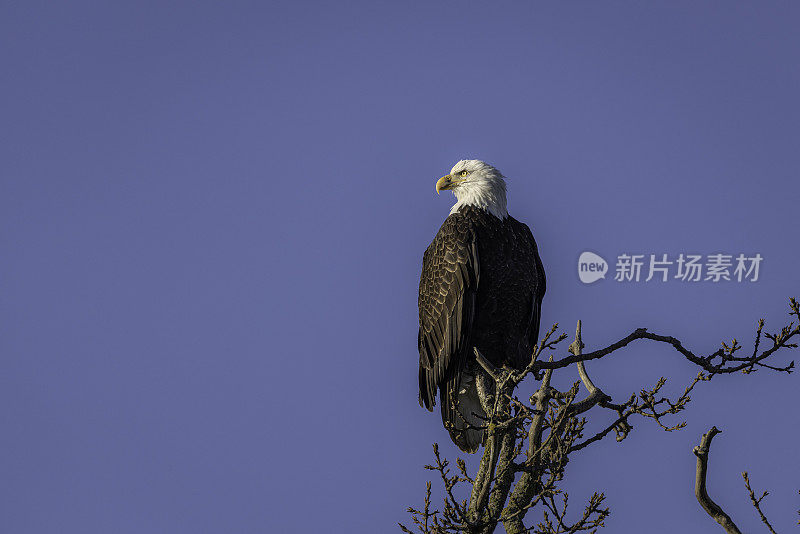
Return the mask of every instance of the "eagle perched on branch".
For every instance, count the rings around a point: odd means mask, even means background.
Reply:
[[[545,291],[545,275],[534,238],[528,226],[512,218],[507,212],[506,187],[503,175],[493,166],[478,160],[461,160],[436,183],[436,191],[452,190],[458,200],[424,254],[419,290],[419,403],[432,412],[439,389],[442,420],[454,443],[465,452],[474,453],[483,441],[489,402],[494,390],[493,380],[476,362],[473,347],[477,348],[493,366],[523,369],[529,362],[539,334],[541,304]]]

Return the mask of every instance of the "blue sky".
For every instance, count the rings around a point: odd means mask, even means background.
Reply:
[[[510,213],[532,227],[548,274],[542,325],[558,322],[571,332],[581,318],[588,348],[604,346],[641,326],[678,337],[700,353],[736,336],[747,348],[760,316],[774,329],[786,322],[789,296],[800,297],[796,238],[800,131],[799,8],[790,2],[510,3],[405,2],[25,3],[0,6],[3,124],[0,146],[0,436],[0,515],[8,532],[230,532],[391,531],[422,498],[433,440],[456,456],[438,417],[417,407],[416,297],[422,255],[453,201],[434,192],[434,182],[464,156],[489,160],[508,177]],[[760,529],[739,475],[747,469],[755,487],[771,490],[765,506],[779,531],[795,523],[800,472],[795,458],[798,429],[796,375],[725,376],[698,387],[681,432],[665,434],[643,420],[624,444],[607,443],[573,458],[565,482],[576,504],[595,490],[605,491],[612,510],[608,532],[712,532],[716,527],[693,500],[693,447],[712,424],[724,431],[715,441],[708,488],[744,531]],[[619,254],[762,254],[760,278],[756,283],[619,283],[609,278],[587,286],[578,281],[576,261],[588,249],[613,262]],[[669,350],[641,343],[589,368],[597,384],[620,399],[666,375],[672,392],[681,391],[696,371]]]

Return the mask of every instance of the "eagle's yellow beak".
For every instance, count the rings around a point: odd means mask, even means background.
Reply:
[[[436,189],[437,195],[442,190],[447,190],[451,188],[453,184],[451,175],[447,175],[440,178],[436,183]]]
[[[436,194],[438,195],[440,190],[447,189],[451,189],[465,180],[454,180],[452,175],[448,174],[447,176],[442,176],[436,184]]]
[[[439,179],[436,184],[436,190],[438,195],[441,190],[450,190],[462,182],[466,181],[466,178],[462,179],[456,179],[451,175],[446,175]]]

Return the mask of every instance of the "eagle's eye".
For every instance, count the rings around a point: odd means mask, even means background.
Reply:
[[[463,177],[467,177],[470,173],[468,172],[470,171],[464,170],[459,173],[459,176]]]

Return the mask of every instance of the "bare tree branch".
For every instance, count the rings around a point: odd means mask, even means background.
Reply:
[[[740,530],[722,508],[713,501],[708,495],[706,485],[708,459],[712,438],[721,431],[714,426],[702,436],[700,445],[695,447],[693,451],[697,458],[697,462],[695,482],[695,495],[698,501],[705,511],[730,534],[741,534]]]
[[[442,507],[435,510],[431,504],[431,482],[427,484],[423,509],[408,508],[417,531],[426,534],[464,533],[473,534],[492,534],[501,522],[507,533],[569,534],[601,528],[609,512],[602,493],[595,493],[585,506],[583,514],[575,520],[567,520],[568,497],[559,487],[571,455],[602,441],[614,432],[619,443],[634,429],[629,420],[634,417],[649,419],[667,432],[683,428],[684,422],[671,422],[666,419],[683,411],[691,400],[690,395],[698,384],[714,377],[740,371],[747,374],[762,369],[786,373],[793,372],[794,362],[785,365],[773,364],[773,355],[781,350],[798,347],[793,341],[800,336],[800,306],[795,299],[790,299],[790,314],[795,320],[774,333],[765,332],[763,319],[758,322],[752,353],[739,357],[740,345],[735,338],[707,356],[698,356],[675,338],[653,334],[641,329],[602,349],[585,353],[580,320],[567,355],[556,358],[567,335],[557,333],[557,325],[553,326],[534,348],[529,364],[522,371],[496,367],[474,347],[476,361],[494,383],[494,388],[479,388],[481,403],[486,413],[484,450],[474,478],[469,476],[464,460],[457,458],[457,472],[453,472],[434,443],[435,464],[425,467],[437,472],[444,489]],[[667,379],[660,377],[651,388],[644,388],[617,403],[593,381],[586,369],[585,361],[601,359],[640,338],[668,344],[700,369],[678,397],[672,397],[662,394]],[[693,450],[697,456],[696,495],[703,508],[730,533],[739,532],[729,517],[708,496],[706,488],[707,463],[711,440],[719,432],[715,427],[703,436],[701,444]],[[563,392],[550,384],[553,374],[574,364],[580,379]],[[516,396],[523,380],[529,375],[540,381],[534,393],[525,401]],[[614,416],[589,437],[583,436],[588,417],[600,418],[610,412]],[[526,514],[538,506],[544,518],[534,526],[525,526]],[[745,477],[751,500],[767,526],[772,529],[759,508],[764,495],[757,499]],[[459,501],[457,487],[462,483],[470,486],[469,498]],[[585,397],[579,398],[582,383],[587,392]],[[413,532],[407,526],[400,524],[403,532]],[[541,356],[551,351],[546,360]]]

